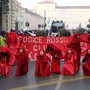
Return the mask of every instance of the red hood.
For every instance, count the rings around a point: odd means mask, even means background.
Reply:
[[[74,52],[76,55],[76,51],[75,50],[71,48],[67,48],[66,52],[68,52],[68,50],[71,50],[73,55]]]
[[[8,50],[9,49],[5,46],[1,46],[1,51],[3,52],[7,52]]]
[[[61,49],[55,44],[48,44],[47,47],[51,47],[56,51],[61,51]]]
[[[77,32],[73,34],[74,39],[75,38],[80,35],[78,32]]]

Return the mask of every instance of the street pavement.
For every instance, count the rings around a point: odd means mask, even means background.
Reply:
[[[16,66],[12,66],[12,69],[10,73],[10,77],[6,77],[0,76],[0,90],[90,90],[90,77],[84,77],[83,74],[82,70],[82,66],[81,64],[79,72],[74,75],[75,76],[71,76],[56,74],[51,74],[51,76],[41,77],[36,77],[34,76],[35,66],[35,61],[30,61],[29,64],[29,70],[27,74],[22,76],[15,77],[15,72]],[[63,64],[63,60],[61,63],[61,68]]]

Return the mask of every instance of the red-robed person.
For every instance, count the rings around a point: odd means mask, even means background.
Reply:
[[[87,52],[83,60],[83,70],[84,76],[90,76],[90,47],[87,51]]]
[[[51,70],[52,73],[60,73],[60,60],[63,56],[59,47],[55,44],[48,44],[47,47],[46,51],[48,52],[46,53],[50,53],[52,57],[52,61]]]
[[[77,60],[75,62],[75,70],[76,72],[79,71],[80,63],[81,52],[80,39],[80,34],[78,33],[74,33],[72,40],[67,46],[69,48],[71,48],[75,50],[77,54],[76,58],[77,56]]]
[[[15,54],[17,50],[17,47],[18,49],[20,44],[18,40],[18,36],[16,32],[16,31],[11,29],[11,32],[6,34],[6,40],[9,48],[12,50],[13,54]]]
[[[16,54],[17,58],[17,64],[15,76],[25,75],[28,71],[28,64],[29,60],[28,55],[25,49],[23,48],[19,48]]]
[[[4,75],[5,76],[9,76],[9,73],[11,69],[11,65],[13,65],[13,61],[15,61],[12,59],[16,59],[15,58],[11,52],[8,48],[9,47],[3,46],[1,46],[0,49],[0,74]]]
[[[51,74],[50,71],[49,58],[46,54],[47,53],[43,50],[40,50],[37,56],[36,61],[35,75],[36,76],[47,76]]]
[[[68,48],[66,51],[65,59],[64,64],[62,68],[61,73],[61,74],[65,75],[63,74],[68,75],[74,75],[75,73],[75,60],[77,60],[77,55],[74,49]]]
[[[88,34],[82,34],[80,37],[80,41],[84,43],[86,44],[84,45],[88,45],[87,46],[83,53],[83,56],[86,56],[84,55],[88,52],[87,51],[90,47],[90,31],[88,31]],[[84,37],[84,38],[83,39],[83,37]]]

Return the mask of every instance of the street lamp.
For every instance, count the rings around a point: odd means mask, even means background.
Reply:
[[[46,29],[46,11],[44,9],[44,32]]]

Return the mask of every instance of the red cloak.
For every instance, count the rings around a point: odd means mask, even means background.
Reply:
[[[12,65],[14,60],[15,60],[15,58],[8,48],[5,46],[1,46],[0,49],[0,72],[2,75],[9,76],[10,69],[11,69],[10,65]]]
[[[21,44],[19,42],[17,33],[14,31],[6,34],[6,38],[8,46],[12,51],[15,55],[15,52],[16,54],[17,48],[19,48],[19,44]]]
[[[54,73],[60,73],[60,60],[63,56],[59,47],[55,44],[48,44],[47,47],[46,52],[51,54],[52,55],[52,59],[51,72]]]
[[[70,48],[67,49],[66,54],[64,64],[61,71],[61,74],[72,75],[76,74],[75,73],[75,62],[77,59],[76,55],[77,57],[77,55],[75,51],[76,50],[74,50]],[[67,52],[69,51],[68,50],[71,50],[71,54]]]
[[[84,76],[90,76],[90,53],[87,53],[85,56],[84,60],[83,58],[84,63],[82,67],[83,67],[83,70]],[[90,50],[90,49],[89,48],[89,50]]]
[[[28,71],[28,63],[29,61],[28,54],[27,54],[25,49],[21,48],[19,48],[17,54],[17,64],[15,76],[23,75],[27,73]],[[23,52],[20,51],[21,49],[22,51]]]
[[[74,33],[72,40],[67,46],[69,48],[71,48],[75,50],[77,54],[76,58],[77,56],[77,60],[75,62],[75,66],[76,72],[79,71],[80,63],[81,52],[80,39],[80,34],[78,33]]]
[[[42,56],[40,53],[41,52],[40,50],[36,60],[36,65],[35,72],[35,76],[47,76],[51,74],[50,71],[50,66],[48,62],[49,58],[47,57],[45,52],[43,51],[45,50],[41,50],[44,52]]]

